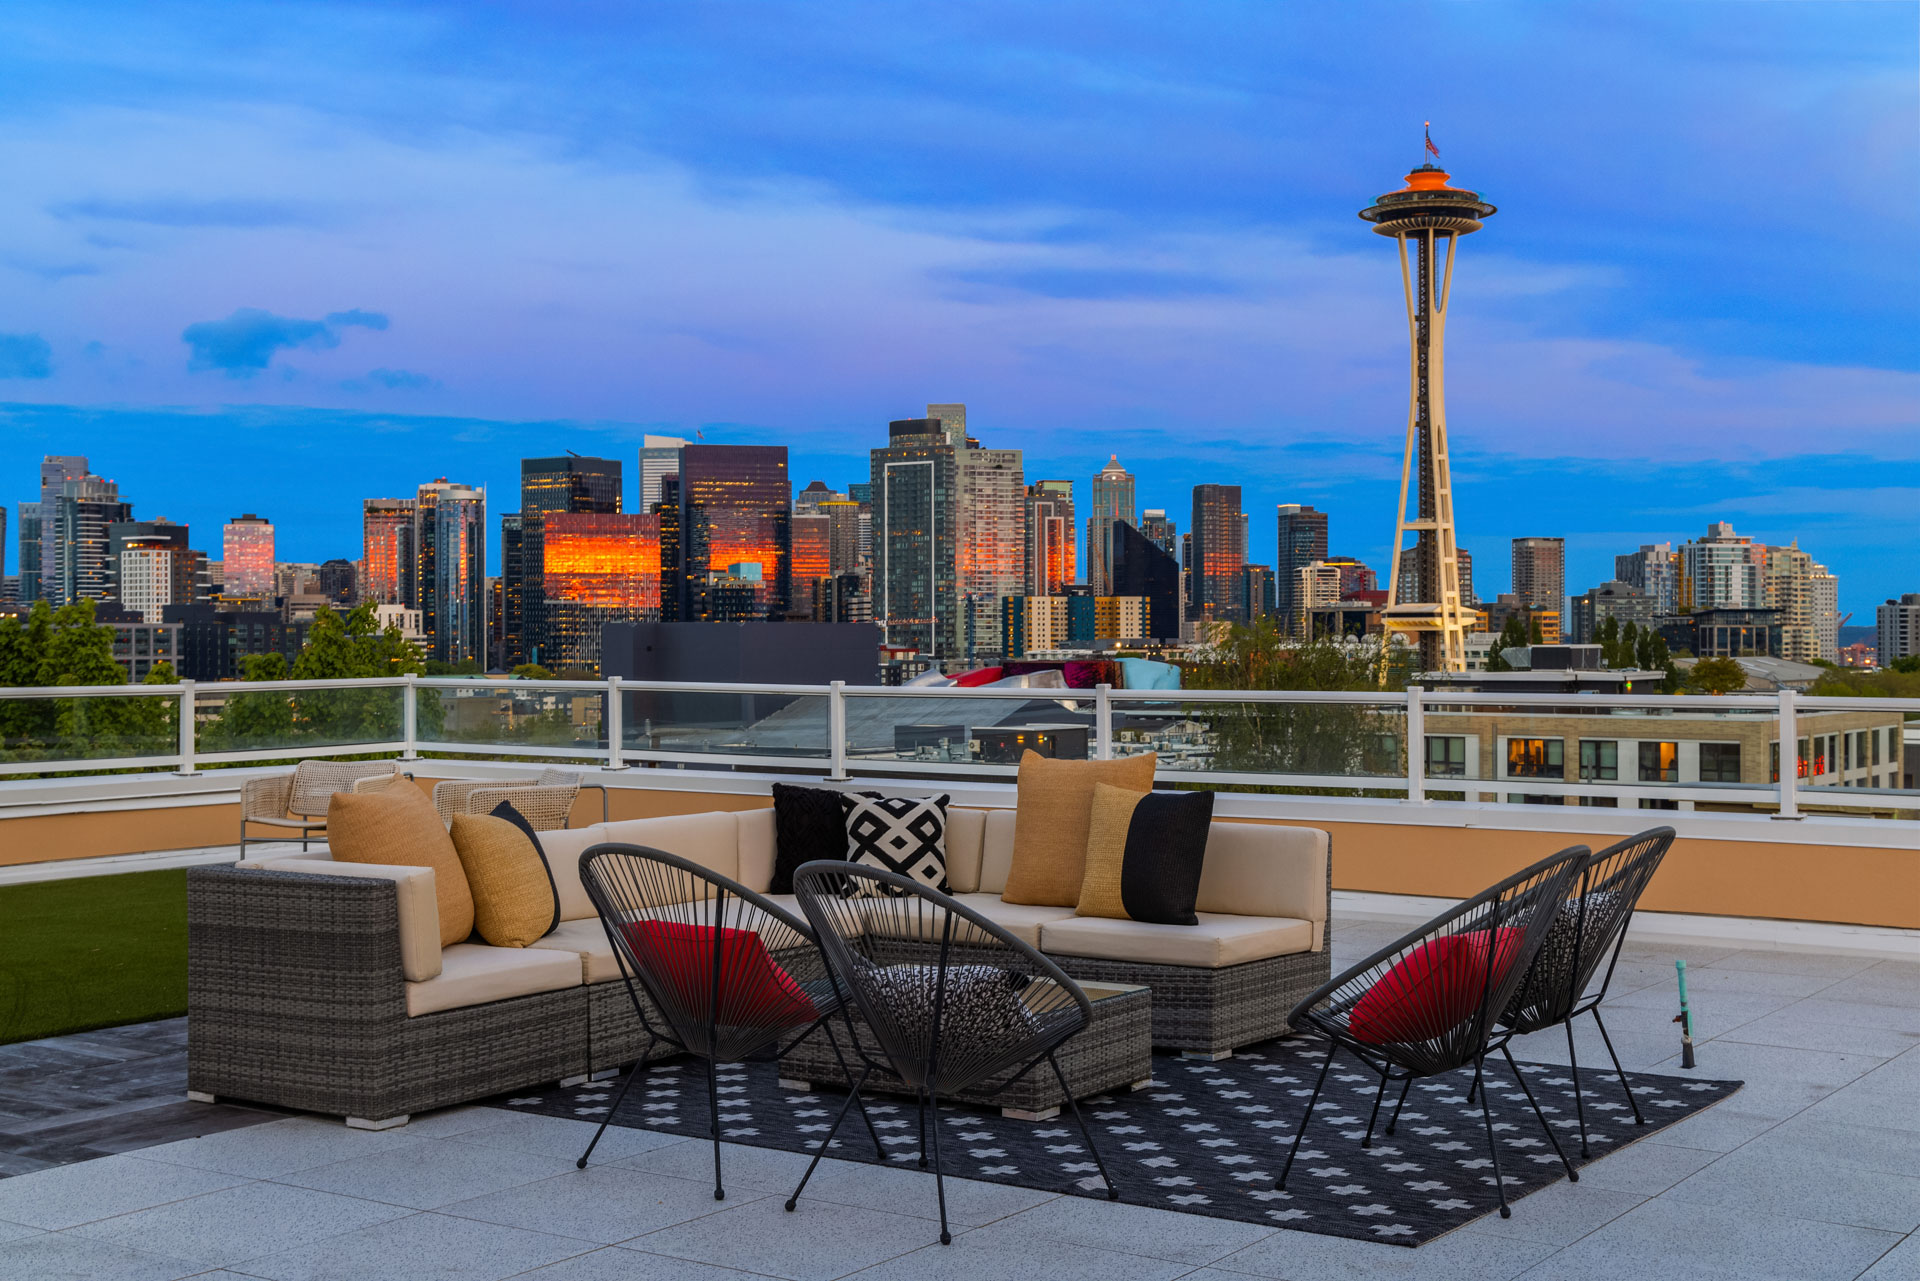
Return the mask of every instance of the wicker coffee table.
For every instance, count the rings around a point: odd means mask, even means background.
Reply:
[[[1084,982],[1080,985],[1093,1004],[1089,1025],[1056,1050],[1057,1061],[1079,1099],[1121,1089],[1139,1089],[1153,1083],[1151,990],[1145,986]],[[1058,1116],[1066,1100],[1054,1075],[1043,1063],[1009,1086],[1004,1084],[1013,1074],[1013,1068],[955,1097],[959,1101],[998,1107],[1004,1117],[1040,1122]],[[816,1033],[780,1059],[781,1087],[804,1091],[816,1085],[846,1086],[847,1080],[824,1035]],[[885,1063],[885,1057],[856,1010],[849,1010],[858,1038],[873,1062]],[[911,1093],[893,1073],[877,1068],[869,1079],[868,1090]]]

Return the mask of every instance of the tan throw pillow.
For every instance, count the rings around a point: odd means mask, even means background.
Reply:
[[[1160,924],[1190,926],[1198,925],[1195,907],[1209,833],[1214,792],[1135,792],[1097,783],[1091,812],[1084,878],[1076,915],[1124,919]]]
[[[522,828],[502,816],[457,814],[453,817],[450,834],[471,890],[475,926],[483,939],[493,946],[523,948],[545,936],[557,921],[557,902],[552,882],[538,847]]]
[[[1002,899],[1009,903],[1076,908],[1084,874],[1090,820],[1095,784],[1104,783],[1137,793],[1152,789],[1157,757],[1152,753],[1102,761],[1056,760],[1028,751],[1022,757],[1018,777],[1018,795],[1011,866]]]
[[[369,793],[335,792],[330,799],[327,820],[328,843],[335,862],[427,867],[433,869],[442,947],[462,942],[473,933],[474,907],[467,879],[452,841],[431,801],[416,786],[406,785]]]

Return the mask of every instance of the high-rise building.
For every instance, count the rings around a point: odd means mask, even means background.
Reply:
[[[1444,343],[1454,260],[1461,236],[1476,232],[1497,209],[1472,191],[1450,187],[1450,175],[1428,163],[1406,175],[1406,187],[1383,195],[1359,214],[1379,234],[1397,239],[1413,350],[1408,417],[1387,602],[1380,615],[1384,627],[1417,636],[1421,671],[1465,671],[1465,640],[1471,620],[1459,595],[1448,438],[1443,391]],[[1401,562],[1410,554],[1418,564],[1412,579],[1428,598],[1415,601],[1399,599]],[[1409,532],[1416,538],[1411,550],[1405,545]],[[1410,489],[1415,502],[1411,513],[1407,506]]]
[[[1479,602],[1474,585],[1472,554],[1465,548],[1456,546],[1457,575],[1460,597],[1463,607],[1470,610],[1478,609]]]
[[[695,444],[682,447],[677,499],[680,507],[675,617],[689,621],[718,621],[746,609],[747,618],[778,618],[786,613],[791,599],[792,495],[786,447]],[[743,590],[751,597],[750,607],[739,604]],[[663,549],[667,536],[667,522],[662,522]],[[750,565],[756,567],[750,574],[735,568]]]
[[[1712,522],[1705,538],[1685,542],[1679,550],[1678,606],[1693,611],[1724,608],[1753,609],[1767,608],[1765,580],[1766,546],[1755,544],[1751,538],[1737,535],[1729,522]]]
[[[8,512],[6,507],[0,505],[0,585],[4,585],[7,579],[6,568],[6,545],[8,529],[8,524],[7,520]]]
[[[1314,636],[1313,617],[1315,611],[1336,606],[1347,596],[1342,585],[1342,567],[1315,560],[1295,571],[1294,601],[1300,613],[1295,625],[1295,635],[1309,639]]]
[[[610,622],[656,621],[660,616],[661,556],[659,513],[585,513],[551,512],[543,514],[543,596],[546,624],[540,661],[549,668],[574,667],[598,669],[601,657],[601,627]]]
[[[509,512],[501,516],[501,565],[499,577],[499,607],[497,611],[490,609],[489,618],[498,622],[499,631],[491,643],[500,667],[509,671],[518,666],[534,661],[530,651],[526,609],[527,569],[523,518],[520,512]]]
[[[61,501],[65,485],[71,481],[80,481],[91,474],[86,456],[43,456],[40,468],[40,485],[37,517],[32,526],[32,552],[29,556],[29,527],[23,510],[22,539],[21,600],[31,602],[45,596],[52,604],[66,603],[60,595],[59,561]]]
[[[1338,572],[1340,599],[1352,599],[1364,592],[1378,591],[1377,573],[1358,558],[1328,556],[1323,563]]]
[[[1111,455],[1109,462],[1093,477],[1088,518],[1087,581],[1096,595],[1111,594],[1112,522],[1117,520],[1136,525],[1135,477],[1117,462],[1117,455]]]
[[[1040,480],[1026,488],[1026,543],[1024,561],[1024,595],[1039,596],[1056,595],[1062,587],[1076,580],[1075,552],[1077,537],[1071,482],[1063,480]]]
[[[503,617],[518,633],[508,637],[502,648],[519,661],[536,661],[548,665],[543,653],[551,645],[544,608],[543,517],[553,513],[618,515],[623,509],[622,464],[618,459],[570,455],[521,459],[520,550],[517,565],[502,564]]]
[[[38,598],[42,564],[42,504],[38,502],[27,502],[19,505],[17,512],[19,563],[17,597],[24,604]]]
[[[1801,662],[1837,662],[1837,580],[1825,566],[1816,563],[1808,553],[1797,548],[1797,542],[1785,547],[1772,546],[1764,547],[1765,607],[1777,610],[1781,629],[1781,658]]]
[[[1276,606],[1275,576],[1272,567],[1260,564],[1248,564],[1243,567],[1242,600],[1242,612],[1246,620],[1250,621],[1272,614]]]
[[[955,527],[956,591],[977,604],[982,623],[978,634],[998,637],[999,598],[1023,594],[1027,551],[1026,498],[1022,450],[980,448],[972,438],[962,436],[962,446],[956,453],[957,505]],[[930,419],[936,410],[961,412],[960,423],[964,425],[964,406],[929,406]]]
[[[791,612],[812,614],[816,584],[832,574],[832,517],[829,512],[815,508],[802,512],[796,502],[796,512],[792,520]]]
[[[414,509],[414,602],[419,611],[429,657],[444,662],[484,661],[486,655],[485,490],[441,479],[419,486]]]
[[[1203,484],[1194,487],[1191,527],[1193,560],[1190,566],[1192,599],[1189,604],[1189,618],[1209,618],[1215,621],[1244,621],[1241,608],[1243,571],[1245,560],[1245,528],[1241,508],[1241,487],[1237,485]]]
[[[653,511],[655,506],[664,499],[662,484],[665,477],[679,474],[680,449],[693,442],[683,438],[648,434],[644,438],[638,455],[639,473],[639,510],[644,513]]]
[[[1897,599],[1890,598],[1876,609],[1877,662],[1883,667],[1891,667],[1895,660],[1920,654],[1920,593],[1904,593]]]
[[[952,441],[938,418],[891,421],[887,447],[871,450],[872,568],[872,608],[887,645],[912,647],[931,659],[962,653],[954,543],[957,526],[957,457],[965,444]]]
[[[1276,611],[1286,629],[1291,631],[1299,624],[1301,603],[1295,599],[1298,571],[1313,562],[1325,560],[1328,554],[1328,515],[1309,505],[1281,504],[1277,506],[1277,544],[1274,570],[1275,576]],[[1420,600],[1420,596],[1403,596],[1401,599]]]
[[[1142,512],[1138,528],[1152,542],[1177,562],[1179,554],[1176,523],[1168,519],[1164,509],[1148,509]]]
[[[333,558],[320,564],[317,584],[319,592],[335,606],[350,607],[357,602],[357,575],[353,563],[343,558]]]
[[[1671,543],[1641,545],[1635,553],[1615,556],[1615,580],[1629,585],[1654,602],[1659,613],[1664,615],[1678,612],[1680,571],[1679,558]]]
[[[1567,636],[1575,644],[1596,644],[1599,628],[1611,617],[1619,627],[1631,622],[1639,630],[1652,629],[1661,614],[1656,601],[1632,585],[1616,580],[1600,584],[1587,592],[1570,598]]]
[[[415,500],[395,498],[363,499],[363,543],[362,574],[366,598],[376,604],[416,605],[413,599],[415,550],[413,540]]]
[[[107,530],[109,595],[150,624],[161,622],[164,606],[204,601],[208,595],[204,553],[190,549],[188,527],[162,519],[154,521],[125,521],[112,523]]]
[[[229,598],[270,599],[275,593],[275,528],[267,518],[248,513],[230,520],[223,529],[224,594]]]
[[[803,489],[795,493],[793,503],[793,511],[796,516],[813,513],[825,502],[845,499],[845,495],[833,490],[822,481],[816,479]]]
[[[834,575],[854,574],[864,576],[867,567],[863,547],[869,543],[868,523],[871,518],[865,504],[850,498],[824,500],[819,503],[815,512],[828,518],[829,572]]]
[[[114,523],[132,520],[132,503],[121,500],[116,482],[89,474],[63,482],[53,506],[50,526],[43,504],[43,575],[40,592],[56,606],[85,599],[104,600],[112,594],[108,528]]]
[[[623,510],[622,462],[616,459],[570,455],[522,459],[520,467],[522,512],[617,513]]]
[[[1565,542],[1561,537],[1520,537],[1512,541],[1512,593],[1531,611],[1550,610],[1562,612],[1565,608]]]
[[[1120,521],[1112,532],[1113,562],[1111,575],[1115,596],[1146,599],[1147,605],[1145,636],[1166,641],[1177,640],[1181,634],[1181,573],[1178,561],[1146,531]]]

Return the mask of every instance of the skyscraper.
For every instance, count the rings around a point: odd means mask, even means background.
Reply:
[[[1168,519],[1164,509],[1147,509],[1142,513],[1138,528],[1152,542],[1169,556],[1178,559],[1179,551],[1176,523]]]
[[[417,605],[412,596],[414,584],[413,564],[415,557],[413,538],[414,500],[395,498],[363,499],[363,543],[362,576],[366,599],[377,605],[386,604]]]
[[[762,619],[784,615],[791,599],[792,492],[786,447],[693,444],[682,447],[678,491],[680,510],[677,617],[690,621],[710,621],[739,611],[740,583],[750,584],[751,614]],[[724,608],[710,589],[717,586],[728,587]],[[751,574],[735,567],[755,566]]]
[[[29,603],[45,596],[55,605],[65,602],[59,594],[59,546],[60,502],[66,482],[81,480],[90,474],[86,456],[43,456],[40,468],[40,499],[31,528],[32,552],[29,556],[29,526],[24,510],[20,537],[22,541],[21,600]]]
[[[816,507],[816,513],[826,516],[829,522],[829,570],[832,575],[855,574],[865,575],[866,567],[862,547],[868,540],[865,527],[868,514],[864,503],[846,498],[824,500]]]
[[[679,474],[679,450],[691,442],[683,438],[648,434],[644,438],[638,455],[639,471],[639,511],[643,513],[653,512],[655,506],[663,500],[662,482],[665,476]]]
[[[17,598],[24,604],[39,598],[42,564],[42,504],[38,502],[27,502],[19,505],[17,512],[19,562]]]
[[[1884,604],[1876,608],[1877,661],[1882,668],[1889,668],[1898,659],[1920,654],[1920,593],[1904,593],[1898,599],[1888,598]]]
[[[661,554],[659,513],[592,513],[550,512],[543,515],[543,578],[541,583],[546,622],[540,662],[551,668],[572,667],[599,668],[601,660],[601,629],[608,622],[650,621],[660,616]]]
[[[1444,393],[1444,341],[1454,259],[1461,236],[1477,231],[1496,208],[1471,191],[1449,187],[1450,175],[1428,163],[1408,174],[1404,189],[1382,195],[1359,214],[1377,233],[1397,239],[1413,351],[1410,397],[1387,602],[1381,617],[1386,627],[1417,636],[1422,671],[1465,671],[1465,636],[1469,620],[1459,595]],[[1428,599],[1410,601],[1398,599],[1401,561],[1410,554],[1419,566],[1413,578]],[[1408,489],[1413,488],[1415,507],[1408,513]],[[1406,548],[1407,534],[1415,534],[1414,547]],[[1409,240],[1416,250],[1410,265]]]
[[[1004,597],[1021,595],[1024,591],[1027,545],[1026,502],[1022,450],[982,448],[965,436],[955,456],[957,489],[955,541],[957,591],[974,604],[982,620],[976,633],[997,640],[1001,613],[998,601]],[[930,418],[933,410],[965,409],[958,406],[929,406]]]
[[[1769,546],[1764,549],[1765,606],[1779,611],[1781,631],[1780,657],[1797,662],[1837,662],[1837,578],[1823,565],[1817,563],[1794,543],[1785,547]]]
[[[1147,602],[1147,636],[1165,641],[1177,640],[1181,633],[1181,572],[1176,558],[1147,533],[1124,522],[1118,522],[1112,533],[1114,556],[1112,575],[1115,596],[1145,598]]]
[[[555,513],[617,515],[623,508],[622,464],[617,459],[570,455],[522,459],[518,564],[502,563],[502,614],[513,631],[502,648],[522,661],[546,662],[544,652],[552,640],[547,636],[544,606],[544,516]]]
[[[268,519],[248,512],[228,522],[223,531],[224,596],[267,599],[274,594],[275,528]]]
[[[1299,569],[1316,561],[1324,561],[1328,554],[1328,515],[1309,505],[1280,503],[1277,507],[1277,540],[1275,567],[1275,607],[1284,629],[1292,633],[1299,625],[1301,604],[1296,598]]]
[[[1615,580],[1630,585],[1652,601],[1658,614],[1669,615],[1678,612],[1680,572],[1679,559],[1670,542],[1641,545],[1635,553],[1615,556]]]
[[[501,516],[501,564],[497,582],[499,597],[497,610],[489,609],[489,618],[497,623],[500,631],[490,640],[501,667],[507,671],[533,660],[526,625],[527,568],[523,518],[520,512],[509,512]]]
[[[1479,602],[1474,585],[1472,555],[1466,548],[1456,546],[1456,559],[1458,567],[1458,579],[1461,602],[1464,607],[1470,610],[1477,610]]]
[[[817,584],[832,573],[832,517],[829,511],[817,509],[803,512],[797,511],[792,520],[792,559],[790,609],[794,612],[812,613]]]
[[[1111,561],[1112,521],[1121,520],[1133,526],[1136,522],[1135,478],[1118,463],[1116,455],[1111,455],[1108,464],[1093,477],[1088,518],[1087,580],[1096,596],[1112,594],[1110,570]]]
[[[1219,621],[1245,621],[1242,611],[1243,569],[1245,562],[1245,528],[1241,508],[1241,487],[1237,485],[1203,484],[1194,487],[1191,526],[1192,552],[1189,618]]]
[[[1078,539],[1073,507],[1072,482],[1064,480],[1040,480],[1026,488],[1026,546],[1024,560],[1024,594],[1031,596],[1049,596],[1057,594],[1062,586],[1076,580],[1075,550]]]
[[[485,587],[485,490],[440,479],[419,487],[414,508],[414,602],[419,610],[429,656],[441,662],[484,661],[486,600]]]
[[[887,447],[871,450],[872,609],[887,644],[911,646],[933,658],[961,653],[956,586],[955,548],[957,481],[957,448],[937,418],[891,421]]]
[[[1529,611],[1548,610],[1565,613],[1565,540],[1559,537],[1520,537],[1512,541],[1512,592]]]
[[[1680,576],[1677,591],[1679,608],[1695,611],[1720,608],[1752,609],[1766,607],[1765,574],[1766,546],[1755,544],[1751,538],[1737,535],[1729,522],[1712,522],[1705,538],[1685,542],[1679,550]]]
[[[623,510],[622,464],[620,460],[569,454],[558,457],[521,459],[521,509],[523,514],[557,512],[582,513],[617,513]]]
[[[1243,616],[1249,622],[1273,613],[1275,609],[1276,597],[1274,572],[1271,567],[1259,564],[1248,564],[1243,567],[1241,611]]]
[[[132,520],[132,504],[121,499],[115,481],[89,474],[63,481],[50,514],[42,507],[43,567],[50,562],[53,572],[42,579],[41,592],[55,606],[86,599],[101,600],[112,595],[107,528],[114,523]]]
[[[109,594],[126,608],[140,613],[145,622],[160,622],[166,605],[195,603],[206,598],[205,554],[190,549],[188,527],[162,519],[154,521],[120,521],[107,526]]]

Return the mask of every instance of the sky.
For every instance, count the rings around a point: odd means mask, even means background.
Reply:
[[[1309,502],[1331,513],[1332,551],[1387,564],[1406,410],[1407,336],[1395,250],[1354,215],[1420,161],[1423,120],[1455,180],[1501,207],[1460,249],[1446,353],[1457,519],[1483,598],[1508,589],[1507,539],[1564,534],[1571,592],[1611,577],[1614,553],[1700,535],[1714,519],[1765,542],[1797,541],[1839,574],[1841,609],[1860,625],[1886,596],[1920,589],[1920,5],[1910,3],[1048,4],[95,4],[71,1],[0,8],[0,504],[33,499],[40,454],[82,453],[149,517],[185,520],[217,555],[217,524],[245,510],[270,516],[285,560],[357,556],[361,498],[405,494],[438,475],[487,486],[494,513],[517,507],[517,459],[572,450],[628,461],[647,432],[790,446],[794,484],[861,480],[888,421],[959,400],[983,444],[1025,449],[1027,478],[1088,479],[1114,453],[1140,477],[1140,500],[1188,527],[1194,483],[1241,483],[1254,560],[1272,561],[1275,503]]]

